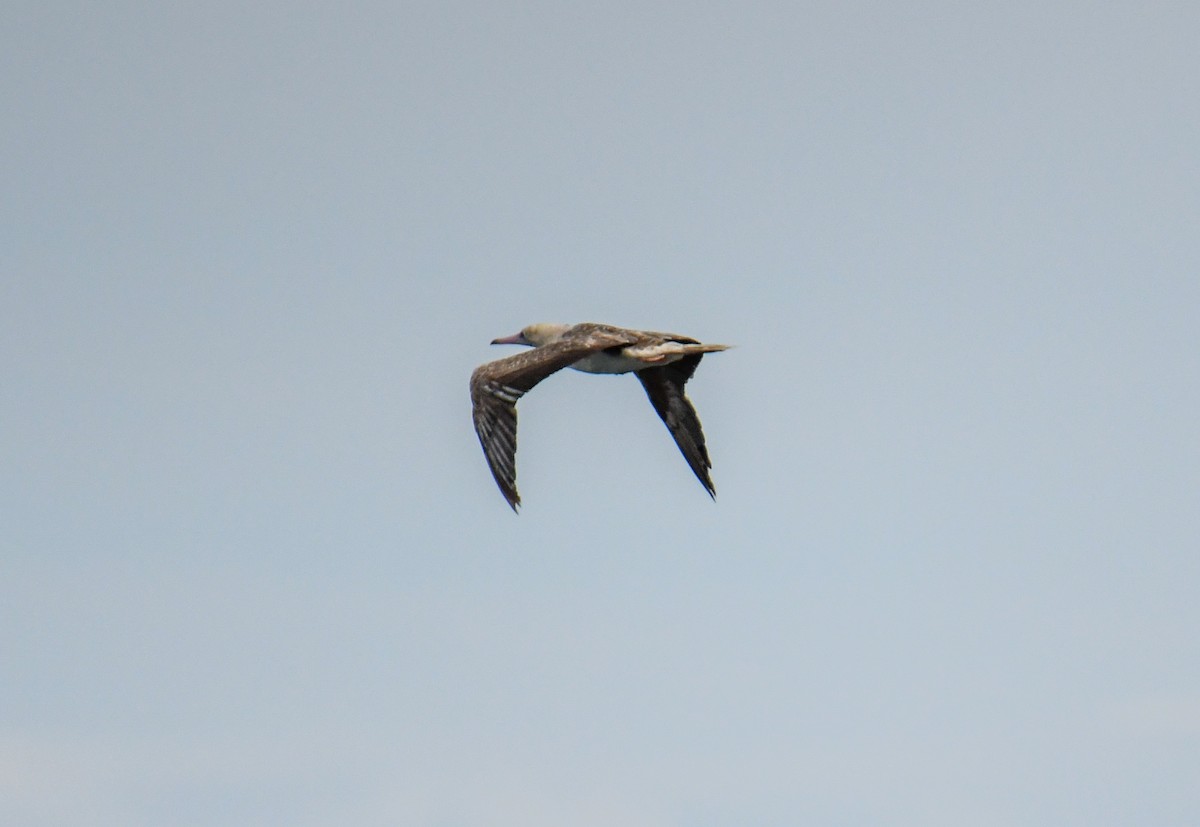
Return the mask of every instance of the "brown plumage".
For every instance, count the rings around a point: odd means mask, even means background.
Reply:
[[[516,401],[550,374],[567,367],[591,373],[636,373],[657,413],[666,425],[690,467],[712,498],[716,495],[709,473],[711,465],[700,422],[683,388],[696,369],[704,353],[725,350],[727,345],[703,344],[694,339],[673,334],[633,330],[593,323],[573,325],[531,324],[514,336],[493,340],[493,344],[524,344],[534,349],[481,365],[473,372],[470,383],[474,425],[493,477],[514,512],[521,502],[515,484],[516,426]]]

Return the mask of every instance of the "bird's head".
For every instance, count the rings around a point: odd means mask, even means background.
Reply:
[[[494,339],[491,344],[517,344],[538,347],[558,340],[571,326],[566,324],[546,323],[535,323],[526,326],[518,333],[511,336]]]

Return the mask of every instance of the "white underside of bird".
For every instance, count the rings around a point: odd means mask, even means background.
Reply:
[[[645,347],[627,347],[618,354],[612,354],[603,351],[592,354],[571,365],[574,370],[596,374],[621,374],[640,370],[652,365],[661,366],[678,361],[685,355],[685,351],[674,342]]]

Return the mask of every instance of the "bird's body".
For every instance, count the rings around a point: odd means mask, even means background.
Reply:
[[[547,376],[567,366],[588,373],[610,374],[635,373],[695,474],[711,496],[716,496],[708,471],[711,466],[698,416],[684,393],[684,385],[690,379],[704,353],[725,350],[727,345],[703,344],[694,339],[678,335],[628,329],[593,323],[573,324],[531,324],[514,336],[493,340],[493,344],[524,344],[534,349],[487,363],[474,370],[470,384],[475,428],[496,483],[514,511],[521,502],[515,486],[516,401]]]

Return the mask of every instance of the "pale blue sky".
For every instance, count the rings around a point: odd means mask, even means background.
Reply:
[[[728,825],[1094,826],[1200,824],[1200,58],[1200,10],[1186,3],[648,3],[21,3],[0,12],[0,371],[0,523],[0,822],[17,827],[315,825],[724,827]],[[475,364],[512,352],[486,342],[540,321],[610,321],[738,345],[706,359],[689,388],[709,435],[717,502],[704,495],[632,378],[558,374],[521,401],[520,517],[495,490],[470,425],[467,379]]]

